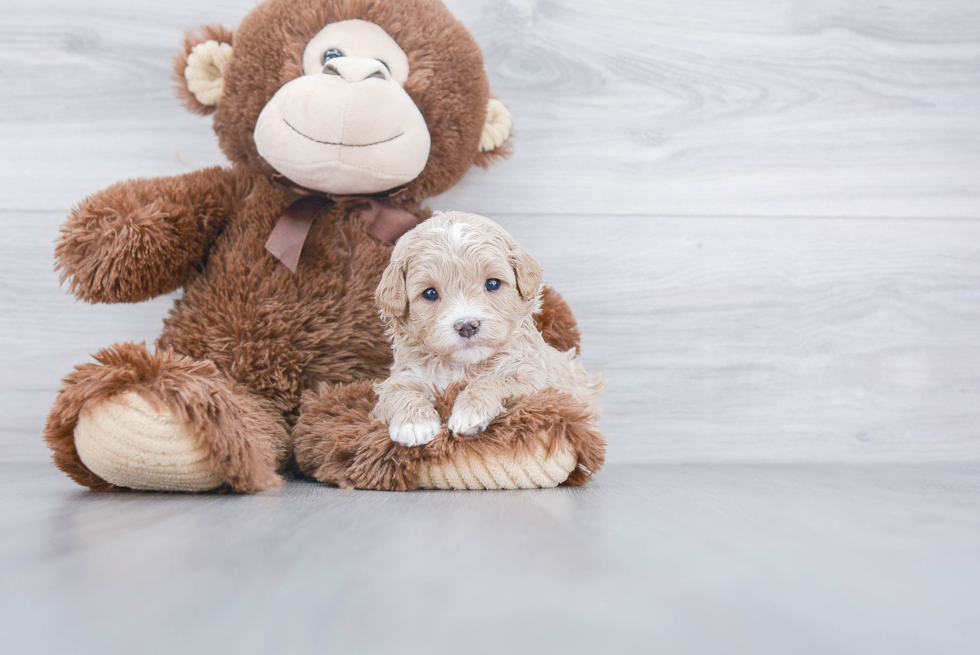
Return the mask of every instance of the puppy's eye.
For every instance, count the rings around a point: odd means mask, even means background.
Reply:
[[[436,289],[430,287],[423,291],[422,296],[425,299],[429,301],[434,301],[438,299],[439,295]]]
[[[331,59],[345,56],[340,50],[335,48],[331,48],[324,53],[321,58],[321,64],[324,64]]]
[[[485,290],[492,292],[499,290],[501,284],[500,280],[495,278],[491,278],[486,281],[485,286]]]

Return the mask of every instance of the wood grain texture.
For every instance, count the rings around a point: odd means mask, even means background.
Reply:
[[[535,211],[689,214],[976,217],[980,140],[975,117],[980,106],[980,8],[969,0],[892,0],[872,5],[851,1],[802,4],[794,0],[740,2],[619,0],[614,3],[459,0],[447,3],[474,32],[484,48],[494,90],[513,110],[518,134],[515,159],[489,173],[477,172],[445,198],[450,205],[486,212]],[[37,0],[29,4],[11,2],[0,35],[4,159],[0,173],[13,183],[0,200],[1,209],[63,209],[97,188],[129,176],[179,172],[222,161],[207,120],[189,116],[179,106],[170,88],[169,65],[183,29],[205,21],[235,25],[253,3],[249,0],[209,2],[206,9],[188,0],[164,2]],[[56,185],[49,185],[52,162],[59,162]]]
[[[750,461],[931,461],[980,459],[980,221],[933,220],[668,218],[616,216],[493,215],[541,261],[547,282],[564,293],[582,323],[585,367],[609,379],[603,424],[611,462]],[[5,311],[0,319],[6,345],[0,352],[0,368],[17,373],[0,380],[0,392],[9,402],[2,435],[11,456],[32,460],[46,456],[37,438],[59,378],[97,349],[119,340],[153,340],[172,300],[165,298],[139,305],[89,306],[67,297],[50,272],[50,244],[60,213],[1,214],[22,225],[23,242],[0,263]]]
[[[591,371],[603,373],[609,380],[603,429],[610,443],[610,461],[925,461],[979,459],[980,453],[980,225],[977,221],[828,219],[766,219],[536,216],[498,217],[521,243],[540,256],[548,281],[565,295],[582,323],[584,364]],[[555,235],[561,235],[561,249],[554,248]]]
[[[512,109],[517,125],[515,157],[487,172],[477,170],[431,206],[480,212],[501,221],[544,263],[548,280],[569,298],[584,328],[586,364],[610,380],[605,423],[613,462],[739,461],[908,461],[980,459],[980,186],[980,6],[968,0],[798,3],[616,0],[610,3],[454,0],[447,3],[482,42],[494,90]],[[168,69],[184,28],[212,21],[234,26],[253,4],[251,0],[155,3],[120,0],[7,2],[0,30],[0,215],[6,230],[0,245],[0,445],[7,460],[40,461],[48,456],[37,438],[60,377],[95,350],[119,340],[154,340],[171,300],[166,298],[137,306],[86,306],[59,290],[52,268],[52,243],[68,207],[94,191],[126,177],[175,174],[223,161],[208,121],[185,113],[173,95]]]
[[[245,497],[89,493],[45,465],[0,466],[0,627],[6,652],[101,654],[106,653],[578,653],[913,654],[973,655],[980,640],[980,469],[975,465],[809,465],[801,466],[610,466],[590,487],[519,492],[343,492],[312,483],[293,483],[281,491]]]

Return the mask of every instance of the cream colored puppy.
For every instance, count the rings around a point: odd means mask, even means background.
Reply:
[[[474,435],[484,430],[511,400],[551,387],[570,393],[587,405],[598,421],[600,410],[599,397],[605,385],[598,377],[588,375],[572,351],[561,352],[546,344],[532,317],[540,309],[541,267],[499,225],[481,216],[457,212],[437,213],[399,239],[375,296],[392,341],[394,357],[390,378],[376,386],[379,399],[372,416],[388,425],[392,440],[410,446],[425,444],[435,437],[441,426],[432,394],[455,382],[468,383],[455,402],[447,427],[456,434]]]

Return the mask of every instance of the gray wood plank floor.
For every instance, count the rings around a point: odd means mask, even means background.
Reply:
[[[143,653],[503,653],[747,653],[758,654],[975,653],[980,639],[980,468],[976,465],[612,465],[591,487],[523,492],[346,493],[311,483],[293,483],[282,491],[251,496],[104,495],[84,492],[45,465],[0,466],[0,557],[10,565],[0,569],[0,626],[5,652]]]
[[[492,86],[516,117],[515,155],[490,171],[475,170],[431,207],[481,212],[503,223],[543,263],[547,280],[567,297],[583,327],[585,364],[610,380],[604,423],[611,463],[589,488],[507,493],[346,493],[302,481],[253,497],[90,494],[75,486],[50,465],[39,434],[60,378],[90,353],[117,341],[155,339],[172,297],[132,306],[90,306],[72,301],[52,272],[52,243],[68,209],[81,198],[123,178],[176,174],[224,162],[207,121],[184,112],[171,91],[170,66],[183,29],[207,22],[235,26],[254,1],[0,0],[0,447],[0,628],[5,652],[435,652],[974,653],[980,651],[980,174],[980,3],[969,0],[710,1],[706,0],[447,0],[483,46]]]

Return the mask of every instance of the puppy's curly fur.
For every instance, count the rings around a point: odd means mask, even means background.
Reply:
[[[541,304],[541,267],[499,224],[478,215],[453,212],[437,214],[405,235],[397,244],[375,296],[392,342],[394,358],[390,377],[376,387],[379,398],[372,417],[388,425],[391,440],[410,446],[428,443],[440,432],[441,425],[434,394],[457,382],[467,387],[457,396],[447,426],[454,434],[472,436],[482,431],[514,401],[549,387],[568,394],[585,405],[596,423],[601,412],[599,397],[605,385],[598,376],[588,376],[572,349],[564,353],[547,344],[532,319]]]

